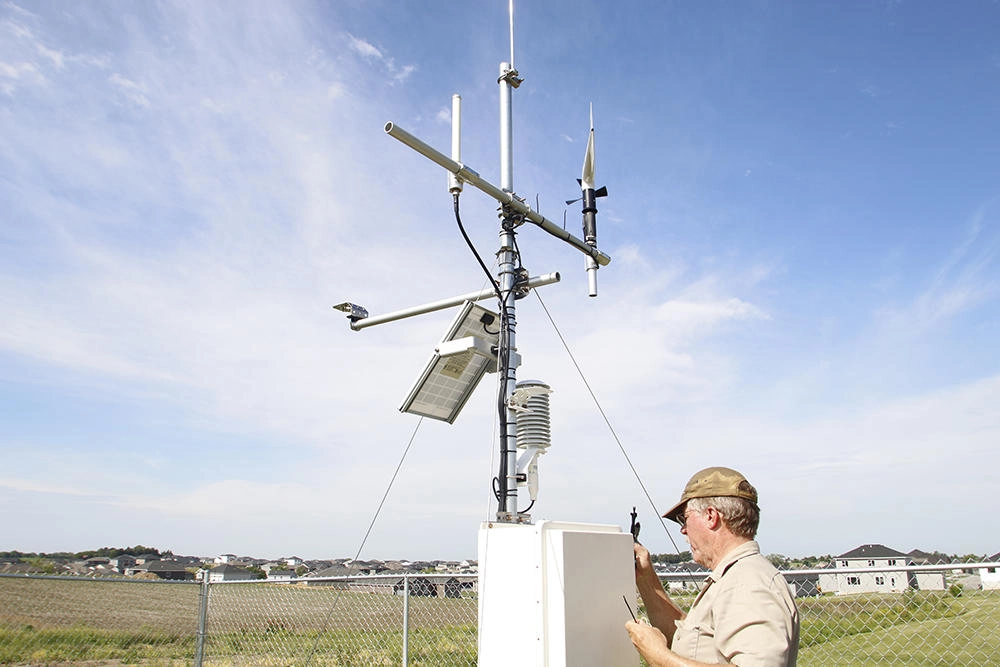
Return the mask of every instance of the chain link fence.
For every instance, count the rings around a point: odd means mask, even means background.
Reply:
[[[439,575],[305,579],[293,584],[257,581],[204,583],[0,575],[0,665],[60,665],[349,666],[396,665],[454,667],[476,665],[477,603],[474,577]],[[802,624],[799,665],[996,665],[1000,651],[1000,590],[981,590],[977,582],[960,583],[953,565],[920,570],[938,572],[945,585],[942,590],[923,590],[909,586],[917,579],[901,567],[908,585],[898,592],[831,593],[819,583],[831,570],[786,573],[796,590]],[[690,574],[663,577],[681,607],[692,604],[698,584]],[[995,563],[961,564],[964,572],[997,567]],[[854,577],[855,571],[843,570],[833,576]],[[875,577],[877,573],[858,571],[857,576]]]

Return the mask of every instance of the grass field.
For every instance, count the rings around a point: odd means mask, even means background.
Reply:
[[[0,577],[0,665],[190,665],[196,650],[200,586],[195,585],[14,578]],[[400,665],[403,659],[402,600],[398,596],[283,585],[249,584],[212,586],[209,600],[204,649],[204,665],[333,665],[342,666]],[[899,595],[829,596],[798,600],[803,625],[799,665],[968,665],[995,664],[1000,653],[1000,592],[966,592],[958,598],[945,593],[915,592]],[[476,664],[476,602],[474,598],[445,599],[416,597],[409,600],[408,663],[415,666],[457,667]]]

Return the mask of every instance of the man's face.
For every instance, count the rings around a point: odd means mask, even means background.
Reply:
[[[709,510],[695,510],[685,507],[683,512],[684,520],[681,531],[689,542],[692,558],[696,563],[709,567],[705,550],[707,546],[706,540],[710,532],[705,524],[705,518],[704,513]]]

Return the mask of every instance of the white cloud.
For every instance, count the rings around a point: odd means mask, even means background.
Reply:
[[[5,94],[10,95],[14,92],[19,85],[44,85],[46,81],[45,77],[34,64],[25,62],[13,64],[0,62],[0,86]]]
[[[1000,235],[984,223],[990,207],[986,204],[974,212],[964,226],[964,235],[934,270],[928,285],[913,298],[912,302],[903,307],[887,307],[879,311],[878,318],[895,331],[906,332],[911,335],[942,324],[1000,297],[1000,274],[996,260],[1000,243]]]
[[[21,479],[6,477],[0,477],[0,486],[12,490],[22,492],[57,495],[62,496],[103,497],[107,494],[95,491],[84,490],[70,486],[64,486],[50,483],[43,480]]]
[[[396,82],[401,83],[408,79],[418,68],[414,65],[406,65],[397,69],[390,67],[390,70],[394,70],[394,78]]]
[[[118,73],[114,73],[108,78],[109,82],[119,88],[125,98],[129,101],[137,106],[145,108],[150,106],[150,102],[146,94],[147,90],[145,86],[128,79]]]
[[[49,60],[57,70],[63,69],[65,62],[65,56],[61,51],[50,49],[42,44],[37,44],[36,47],[40,55]]]
[[[389,56],[382,50],[363,39],[348,34],[348,41],[351,49],[366,59],[380,62],[390,75],[393,83],[403,83],[417,70],[417,66],[412,64],[397,66],[394,58]]]
[[[353,35],[348,35],[351,48],[358,53],[367,58],[380,60],[384,60],[382,52],[376,47],[370,43],[362,39],[354,37]]]
[[[710,301],[671,300],[655,308],[652,314],[652,320],[670,328],[677,335],[688,335],[703,334],[706,329],[711,329],[723,322],[732,320],[767,319],[767,315],[753,305],[734,297],[722,300]]]

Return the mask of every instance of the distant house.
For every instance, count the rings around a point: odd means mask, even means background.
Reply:
[[[183,564],[171,561],[155,561],[147,564],[147,572],[165,580],[194,580],[194,573],[188,572]]]
[[[214,559],[215,564],[227,564],[236,561],[238,557],[234,554],[221,554]]]
[[[940,572],[930,572],[908,571],[894,568],[904,568],[913,564],[908,554],[900,552],[880,544],[866,544],[839,555],[834,560],[835,572],[829,575],[820,575],[819,585],[823,592],[834,592],[839,595],[865,593],[899,593],[907,589],[944,590],[944,574]]]
[[[938,552],[932,553],[925,552],[918,549],[914,549],[908,553],[911,563],[916,565],[937,564],[946,564],[951,562],[951,559],[946,555]]]
[[[268,571],[266,580],[270,582],[281,583],[292,583],[298,577],[294,571],[281,569],[272,569]]]
[[[987,567],[979,568],[979,574],[982,590],[996,590],[1000,589],[1000,551],[986,560],[993,565]]]
[[[215,567],[208,571],[209,583],[223,582],[228,581],[247,581],[257,579],[255,574],[245,569],[226,564]]]
[[[120,573],[125,574],[127,569],[135,566],[136,560],[134,556],[127,554],[122,554],[109,560],[109,566]]]
[[[379,560],[364,561],[360,560],[353,560],[346,563],[347,566],[362,574],[374,575],[386,571],[387,568],[383,562]]]
[[[309,578],[318,578],[339,577],[358,576],[364,573],[357,567],[340,564],[336,564],[310,573],[306,576]]]
[[[394,560],[389,560],[384,562],[384,565],[387,571],[392,572],[405,571],[409,570],[409,563],[404,561]]]
[[[800,572],[793,570],[784,570],[782,574],[788,585],[793,597],[809,597],[819,595],[823,591],[820,581],[820,577],[825,575],[814,571]]]
[[[701,565],[691,561],[681,563],[656,564],[655,569],[656,573],[664,580],[669,591],[674,592],[695,592],[701,589],[705,579],[710,571]]]

